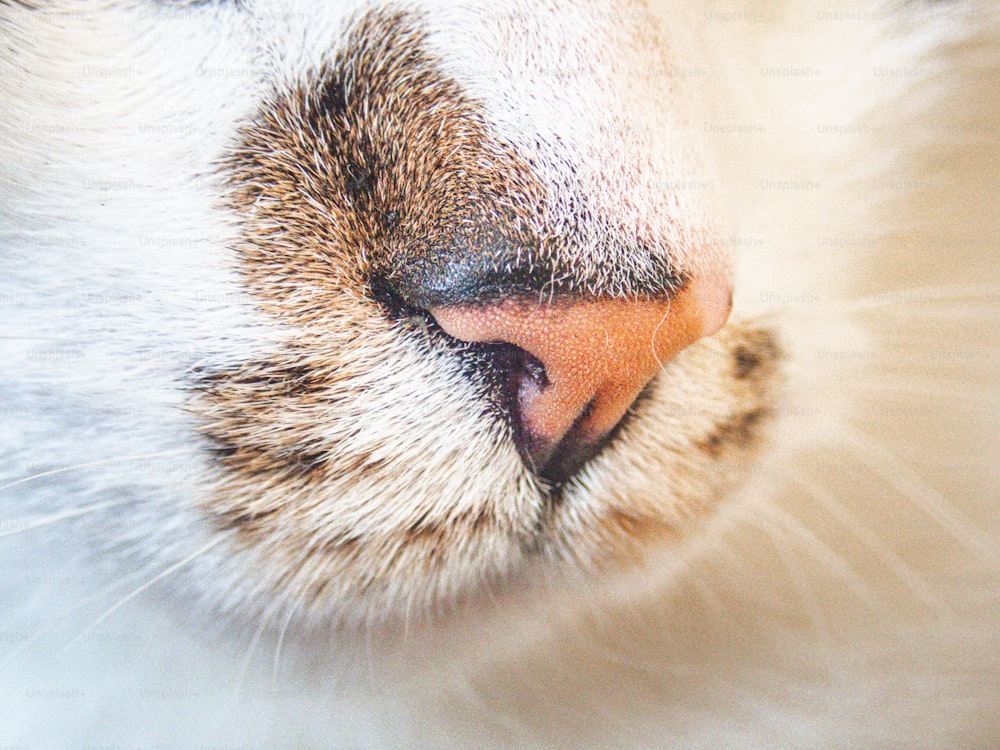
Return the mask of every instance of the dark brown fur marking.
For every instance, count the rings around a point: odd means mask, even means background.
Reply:
[[[771,363],[779,357],[779,349],[773,335],[765,329],[757,329],[747,336],[733,351],[734,371],[734,377],[740,381],[753,375],[762,363]]]
[[[718,458],[726,448],[733,447],[744,450],[751,448],[757,440],[759,426],[769,414],[768,409],[760,408],[739,415],[716,426],[714,430],[703,439],[696,443],[697,448],[714,458]]]

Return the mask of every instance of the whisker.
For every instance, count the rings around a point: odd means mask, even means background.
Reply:
[[[883,336],[878,361],[886,363],[903,362],[915,359],[925,364],[939,366],[971,365],[975,366],[1000,360],[996,346],[993,342],[986,344],[980,339],[974,344],[942,343],[940,334],[937,330],[929,331],[926,326],[917,325],[911,332],[896,330]]]
[[[300,594],[291,604],[288,608],[287,614],[282,623],[275,646],[272,668],[272,682],[276,687],[279,683],[280,661],[284,645],[284,641],[288,630],[294,617],[302,595]]]
[[[714,574],[716,567],[728,568],[744,564],[739,553],[733,548],[730,533],[744,526],[756,529],[757,518],[753,512],[745,509],[739,514],[737,524],[716,538],[706,534],[700,541],[700,548],[697,555],[691,559],[684,561],[680,569],[684,584],[688,584],[710,610],[717,615],[723,615],[727,609],[724,603],[725,594],[717,594],[709,581],[718,579]]]
[[[971,284],[967,285],[936,285],[898,289],[879,292],[842,303],[838,307],[845,311],[855,311],[882,310],[896,306],[907,306],[907,312],[913,311],[915,305],[952,301],[975,299],[982,304],[1000,304],[1000,287],[994,284]]]
[[[78,642],[120,608],[160,581],[182,568],[213,548],[220,545],[225,540],[224,536],[215,539],[181,560],[171,565],[132,591],[121,599],[98,618],[91,623],[75,638],[68,644],[67,648]]]
[[[315,569],[307,573],[300,567],[299,592],[289,604],[286,615],[279,630],[274,652],[272,668],[272,681],[276,686],[279,681],[280,661],[287,633],[294,618],[310,591],[310,587],[305,579],[318,578]],[[279,605],[274,608],[274,614],[278,613]]]
[[[852,585],[856,594],[874,611],[878,612],[884,608],[878,597],[872,592],[867,582],[838,554],[794,517],[772,504],[759,507],[758,519],[771,521],[777,524],[779,528],[789,533],[788,538],[798,544],[798,546],[818,561],[826,565],[829,570]]]
[[[785,541],[797,542],[793,537],[801,530],[795,527],[797,522],[792,521],[793,526],[786,525],[792,518],[775,508],[769,508],[764,517],[774,514],[770,520],[774,522],[761,524],[757,527],[770,539],[777,554],[788,572],[799,598],[805,609],[816,638],[826,646],[831,642],[829,626],[818,601],[807,580],[801,566],[797,564]],[[806,532],[811,541],[820,544],[819,540]],[[811,543],[807,548],[810,553],[814,551]],[[847,565],[840,560],[841,565]]]
[[[994,543],[976,532],[969,522],[950,508],[951,504],[941,493],[929,485],[907,464],[857,427],[849,427],[845,425],[841,439],[856,455],[859,461],[873,473],[885,479],[889,485],[903,496],[914,501],[922,511],[955,539],[973,548],[979,556],[993,566],[1000,567],[1000,561],[997,557]]]
[[[32,481],[89,467],[113,463],[144,460],[193,452],[191,448],[184,448],[153,453],[103,459],[47,471],[32,475],[1,486],[0,492]]]
[[[452,688],[457,696],[473,709],[484,720],[504,729],[515,737],[509,746],[516,747],[537,747],[544,746],[541,733],[530,725],[526,717],[519,717],[516,711],[505,711],[501,703],[502,699],[490,699],[476,683],[467,675],[460,675],[458,680],[454,681]]]
[[[927,583],[914,572],[912,568],[869,528],[857,520],[841,503],[837,502],[832,493],[818,483],[794,471],[789,471],[790,480],[805,489],[836,521],[855,536],[862,545],[866,548],[916,596],[932,610],[941,611],[944,607],[942,600],[932,592]]]
[[[896,394],[902,397],[923,396],[970,402],[972,406],[979,407],[991,402],[1000,403],[1000,394],[994,389],[987,389],[978,384],[955,382],[948,382],[920,377],[892,379],[882,377],[853,383],[851,388],[862,393],[877,391],[881,399],[887,394]]]
[[[114,501],[104,501],[85,506],[67,510],[40,517],[17,519],[11,519],[0,521],[0,528],[7,527],[5,531],[0,531],[0,538],[17,535],[31,530],[88,514],[113,505]]]
[[[232,696],[232,700],[235,705],[239,704],[240,699],[250,663],[257,648],[260,640],[277,608],[274,602],[269,608],[260,614],[260,624],[251,639],[247,646],[246,653],[241,660],[241,664],[237,676],[235,685]]]
[[[983,307],[970,305],[967,301],[959,304],[953,303],[945,306],[940,304],[930,307],[904,303],[877,308],[856,309],[842,311],[848,313],[877,312],[879,316],[899,316],[904,318],[908,321],[918,318],[922,320],[932,318],[947,320],[951,322],[967,320],[982,321],[984,313]],[[995,307],[997,303],[991,303],[988,307]]]
[[[703,603],[714,615],[721,616],[725,610],[724,606],[720,598],[712,589],[701,577],[694,575],[690,575],[685,579],[688,584]]]
[[[109,593],[148,572],[148,568],[130,573],[86,596],[81,601],[70,607],[57,617],[44,626],[27,639],[10,650],[0,658],[0,668],[4,667],[12,659],[29,648],[35,643],[66,621],[73,615]]]
[[[65,338],[55,337],[49,337],[18,335],[0,335],[0,340],[17,341],[37,341],[62,342],[66,340]]]

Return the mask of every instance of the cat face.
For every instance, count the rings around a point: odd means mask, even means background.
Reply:
[[[514,333],[486,330],[453,337],[457,312],[528,307],[527,318],[581,306],[658,304],[651,327],[624,325],[630,336],[651,339],[659,323],[677,319],[693,286],[710,287],[698,320],[728,288],[719,254],[712,244],[713,216],[693,192],[677,189],[699,169],[693,144],[678,133],[676,103],[656,90],[656,73],[665,63],[636,21],[605,20],[595,9],[467,9],[446,24],[422,11],[364,10],[349,18],[317,67],[276,85],[228,154],[228,203],[240,222],[235,257],[251,295],[287,331],[280,344],[261,350],[240,366],[212,371],[192,407],[204,417],[203,437],[218,457],[217,483],[203,503],[205,513],[276,589],[288,587],[321,618],[332,600],[373,616],[398,611],[400,600],[419,610],[511,575],[538,559],[598,570],[638,559],[646,546],[676,541],[730,489],[765,420],[775,346],[768,334],[737,320],[725,333],[636,381],[642,399],[630,394],[586,447],[591,457],[567,472],[533,456],[523,395],[527,364],[518,354],[572,337],[565,317],[544,328],[530,349]],[[540,357],[544,391],[555,389],[554,355]],[[567,55],[584,66],[568,79],[549,79]],[[550,453],[573,453],[573,436],[558,428]],[[601,401],[588,390],[587,403],[567,409],[570,422]],[[612,323],[602,317],[592,325],[605,334]],[[478,60],[454,53],[474,48]],[[621,45],[647,53],[627,56]]]
[[[208,550],[192,568],[196,586],[218,606],[317,624],[392,621],[460,602],[513,580],[571,571],[604,572],[634,565],[652,549],[679,544],[716,511],[760,449],[773,402],[779,347],[773,331],[730,307],[731,272],[718,238],[726,223],[697,134],[688,121],[696,94],[668,73],[676,66],[669,38],[640,4],[410,3],[142,4],[4,11],[27,28],[55,14],[68,29],[100,16],[109,65],[72,68],[85,86],[76,95],[40,101],[31,115],[55,120],[82,107],[87,137],[57,133],[46,178],[56,182],[80,173],[106,174],[113,205],[76,190],[66,207],[69,221],[86,225],[72,276],[85,285],[123,284],[150,292],[148,300],[73,325],[111,352],[93,368],[126,389],[161,388],[142,411],[163,446],[192,450],[187,477],[166,477],[144,496],[158,514],[178,518],[174,551]],[[153,39],[134,32],[133,23],[148,14],[167,16],[176,27]],[[126,465],[100,487],[140,482]],[[135,360],[150,340],[175,354]],[[38,154],[24,147],[14,168],[29,171]],[[38,32],[40,56],[60,31],[52,27]],[[63,45],[61,54],[76,64],[87,51]],[[182,39],[191,52],[172,60],[169,47]],[[114,191],[116,179],[137,189]]]

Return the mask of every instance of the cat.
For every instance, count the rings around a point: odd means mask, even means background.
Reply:
[[[998,119],[1000,13],[990,2],[795,3],[776,0],[487,2],[315,0],[0,0],[2,374],[0,378],[0,674],[0,748],[666,747],[981,748],[1000,740],[998,441]]]

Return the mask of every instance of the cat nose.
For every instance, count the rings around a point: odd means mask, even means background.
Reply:
[[[511,344],[526,353],[512,375],[517,412],[515,425],[523,455],[535,473],[556,484],[565,481],[596,453],[648,383],[679,352],[702,337],[714,334],[726,322],[732,302],[728,266],[723,262],[690,276],[682,288],[668,298],[636,298],[558,299],[549,304],[523,299],[508,299],[481,305],[469,304],[433,306],[429,311],[445,332],[462,341]]]

